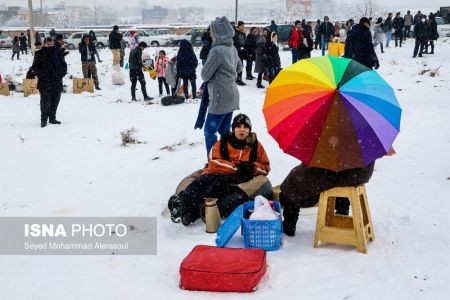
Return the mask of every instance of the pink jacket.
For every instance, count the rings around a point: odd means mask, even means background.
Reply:
[[[165,57],[163,58],[158,57],[155,64],[155,68],[157,72],[157,77],[165,77],[165,74],[168,61],[169,60],[167,56],[163,56]]]

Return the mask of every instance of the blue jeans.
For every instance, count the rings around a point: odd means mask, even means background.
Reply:
[[[392,38],[392,33],[390,29],[387,33],[386,31],[386,47],[390,46],[389,45],[389,43]]]
[[[215,143],[217,142],[217,131],[221,135],[230,132],[232,116],[233,112],[223,114],[215,115],[208,113],[206,119],[204,126],[204,132],[205,140],[207,155],[208,156],[210,151]]]
[[[299,50],[297,48],[293,48],[291,49],[292,55],[292,64],[296,63],[299,60],[300,56]]]
[[[322,56],[326,55],[325,54],[325,50],[329,49],[328,48],[328,45],[329,39],[324,37],[321,37],[321,44]]]

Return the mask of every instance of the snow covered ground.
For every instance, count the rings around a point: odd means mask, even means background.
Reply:
[[[111,85],[111,53],[106,49],[99,54],[105,62],[98,64],[101,91],[91,94],[72,95],[71,80],[65,77],[68,93],[63,94],[57,116],[63,125],[39,126],[39,95],[24,98],[22,94],[14,93],[9,97],[0,96],[0,216],[158,216],[158,255],[152,256],[0,256],[0,299],[225,299],[420,299],[448,299],[450,274],[448,219],[450,186],[450,102],[448,97],[450,90],[450,39],[437,41],[435,54],[412,59],[413,40],[408,40],[402,48],[394,48],[393,42],[380,58],[380,73],[394,88],[403,110],[401,131],[394,145],[397,155],[378,160],[371,182],[366,185],[377,240],[368,245],[368,255],[361,254],[351,247],[327,245],[315,250],[312,246],[317,208],[302,209],[296,237],[283,236],[283,244],[280,250],[268,253],[268,273],[257,291],[251,294],[232,294],[184,291],[178,288],[180,262],[196,244],[214,245],[215,235],[205,233],[205,226],[200,221],[187,228],[160,216],[178,182],[186,175],[204,165],[206,158],[202,131],[193,129],[199,105],[199,100],[171,107],[164,107],[159,104],[130,103],[130,85],[116,86]],[[272,170],[269,177],[274,185],[279,184],[299,161],[282,152],[267,131],[261,110],[265,93],[256,87],[256,82],[247,81],[247,86],[239,88],[241,96],[241,112],[248,114],[271,160]],[[20,82],[32,61],[31,55],[22,56],[20,61],[10,61],[11,51],[0,51],[0,74],[13,74]],[[121,147],[120,132],[131,127],[138,129],[136,136],[143,144]],[[79,52],[71,52],[67,58],[70,75],[81,76]],[[157,82],[147,77],[147,91],[158,100]],[[290,52],[281,52],[283,66],[290,62]],[[438,74],[433,77],[423,70],[438,68]],[[176,48],[166,49],[170,57],[176,54]],[[155,48],[145,50],[155,54]]]

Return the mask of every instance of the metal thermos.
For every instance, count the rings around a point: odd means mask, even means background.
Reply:
[[[205,198],[205,214],[206,232],[209,233],[216,233],[221,224],[220,212],[219,211],[217,204],[217,198]]]

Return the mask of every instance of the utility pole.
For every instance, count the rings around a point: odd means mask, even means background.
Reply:
[[[28,0],[28,19],[30,31],[30,41],[27,42],[31,43],[31,51],[34,56],[35,50],[35,38],[34,21],[32,4],[32,0]]]
[[[40,11],[41,21],[40,23],[41,27],[44,27],[44,23],[43,10],[42,0],[40,0]]]
[[[237,27],[238,17],[238,0],[236,0],[235,3],[235,24]]]

